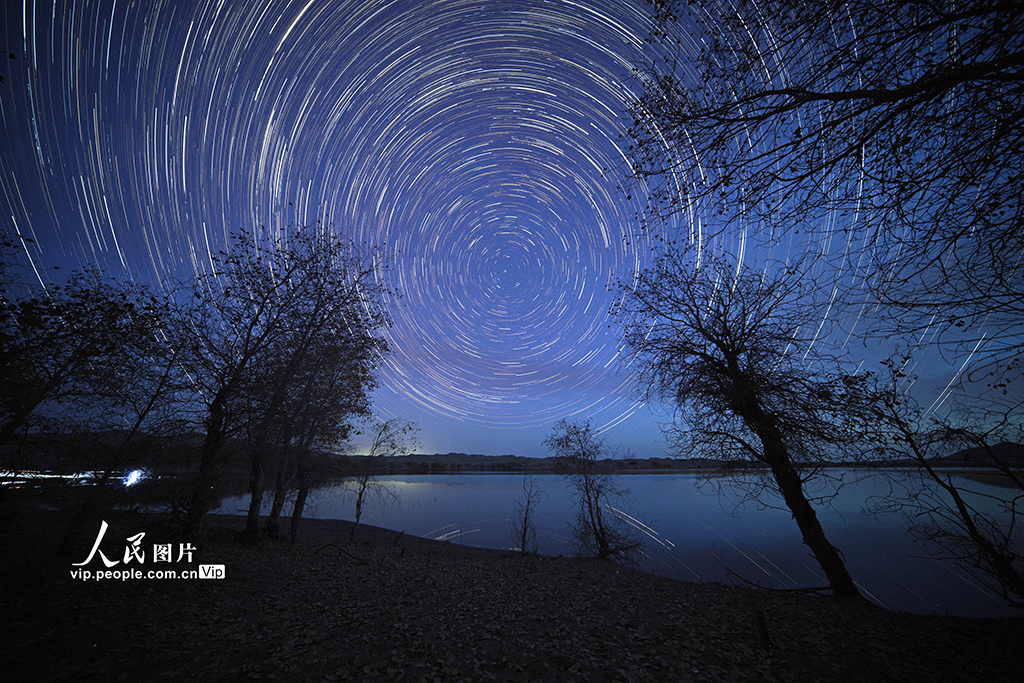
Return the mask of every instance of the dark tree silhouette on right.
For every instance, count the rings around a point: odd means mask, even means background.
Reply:
[[[616,312],[625,319],[623,343],[627,361],[635,369],[648,397],[675,407],[676,425],[668,433],[677,450],[730,462],[744,460],[769,469],[773,485],[791,511],[805,543],[817,559],[835,597],[858,599],[862,597],[839,552],[828,540],[804,487],[806,479],[817,475],[830,459],[839,459],[864,427],[867,377],[843,372],[837,360],[820,351],[813,341],[821,320],[801,271],[783,268],[774,276],[744,268],[704,253],[698,261],[687,258],[688,254],[671,254],[624,286]]]
[[[820,251],[852,274],[880,307],[876,333],[924,333],[973,355],[972,364],[990,363],[993,372],[1024,350],[1024,259],[1024,53],[1024,15],[1018,2],[975,0],[957,2],[738,0],[725,4],[651,0],[662,19],[651,37],[657,57],[637,70],[642,92],[632,103],[633,124],[629,134],[630,173],[640,180],[650,201],[649,217],[681,219],[704,241],[718,233],[742,235],[751,242]]]
[[[876,390],[874,433],[868,441],[877,457],[905,461],[906,466],[891,473],[891,492],[871,501],[874,511],[903,513],[911,536],[938,549],[938,555],[954,560],[978,582],[1012,606],[1024,609],[1024,539],[1019,531],[1024,512],[1024,423],[1021,419],[1024,397],[989,401],[984,420],[979,420],[976,406],[966,422],[955,416],[930,417],[902,388],[908,377],[906,370],[910,358],[891,358],[884,361],[887,371],[879,379]]]

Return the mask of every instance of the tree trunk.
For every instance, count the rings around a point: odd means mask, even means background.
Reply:
[[[286,496],[286,491],[281,482],[281,478],[279,476],[275,489],[273,501],[266,524],[264,528],[266,535],[272,538],[278,538],[279,534],[279,520]]]
[[[210,506],[211,493],[215,479],[215,462],[219,448],[207,450],[205,442],[202,452],[199,471],[187,508],[185,526],[182,531],[182,538],[188,540],[194,540],[197,533]]]
[[[309,484],[305,464],[301,462],[297,464],[298,486],[298,492],[292,515],[289,537],[290,542],[295,543],[297,536],[297,530],[302,517],[302,513],[307,495],[309,490]]]
[[[266,535],[276,539],[279,535],[279,519],[287,494],[287,485],[291,478],[290,468],[291,464],[288,460],[287,447],[285,447],[276,473],[274,499],[265,528]]]
[[[835,597],[861,599],[861,595],[837,549],[829,542],[813,508],[804,494],[799,476],[782,445],[776,443],[774,448],[765,448],[765,453],[777,485],[801,532],[803,541],[810,549],[819,563]]]
[[[349,544],[354,541],[355,532],[361,518],[363,499],[366,488],[366,483],[365,479],[361,484],[357,494],[357,498],[355,508],[355,516],[353,524],[350,529]]]
[[[257,448],[252,454],[252,465],[250,474],[249,489],[251,499],[247,517],[246,528],[244,534],[244,540],[249,543],[254,544],[258,543],[260,538],[259,519],[263,496],[264,462],[264,455],[262,449]]]
[[[996,578],[1005,591],[1024,598],[1024,576],[1015,568],[1013,556],[1003,550],[989,539],[975,523],[972,513],[958,490],[948,479],[944,482],[938,479],[938,474],[929,467],[933,477],[951,496],[961,521],[969,537],[978,549],[973,563]]]
[[[211,494],[216,477],[217,459],[226,439],[225,430],[224,400],[221,395],[227,392],[223,389],[210,405],[210,411],[206,424],[206,435],[200,450],[200,466],[196,481],[188,504],[185,525],[181,535],[184,540],[194,541],[204,518],[210,506]]]
[[[733,408],[747,425],[758,437],[762,445],[762,461],[770,467],[776,483],[801,532],[804,544],[812,551],[827,579],[834,596],[843,599],[864,600],[849,573],[839,552],[828,540],[814,510],[805,496],[799,475],[794,466],[781,432],[772,416],[763,410],[756,391],[747,381],[736,359],[731,359],[732,376],[740,379],[736,384],[737,398]]]

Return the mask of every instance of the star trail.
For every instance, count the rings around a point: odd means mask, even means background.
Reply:
[[[643,457],[662,454],[655,419],[632,395],[633,382],[618,358],[617,331],[609,320],[610,283],[647,263],[651,244],[637,226],[642,198],[629,198],[616,186],[623,164],[624,103],[632,96],[630,67],[644,60],[650,13],[640,0],[377,2],[303,0],[296,2],[70,0],[6,4],[6,61],[0,103],[4,132],[2,209],[8,229],[25,236],[30,277],[49,282],[55,265],[64,270],[90,264],[152,283],[204,270],[236,229],[322,224],[363,244],[382,246],[391,259],[390,284],[402,293],[388,337],[393,352],[382,369],[374,403],[377,413],[418,421],[425,451],[543,454],[542,437],[561,418],[588,419]]]

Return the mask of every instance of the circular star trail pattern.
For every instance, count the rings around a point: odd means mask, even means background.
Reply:
[[[72,1],[7,7],[5,91],[0,98],[8,151],[3,156],[3,195],[9,228],[30,238],[31,267],[45,280],[47,267],[92,263],[151,281],[208,269],[211,254],[227,246],[229,233],[242,228],[321,224],[367,245],[381,245],[391,257],[390,283],[402,293],[388,335],[393,352],[383,369],[375,406],[386,415],[431,415],[496,427],[542,426],[564,417],[593,418],[599,426],[611,426],[635,410],[631,379],[620,367],[615,329],[608,327],[609,284],[647,262],[649,245],[634,235],[640,203],[617,190],[614,170],[623,168],[624,104],[631,96],[630,66],[643,61],[650,13],[640,0],[380,2],[128,2],[121,0]]]

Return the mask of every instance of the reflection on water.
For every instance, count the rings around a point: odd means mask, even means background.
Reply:
[[[646,571],[689,581],[749,583],[784,589],[827,585],[814,558],[802,543],[798,529],[789,511],[719,494],[716,486],[698,486],[704,479],[694,474],[626,474],[621,481],[631,492],[626,502],[610,511],[645,535],[645,555],[640,562]],[[864,512],[865,501],[889,494],[891,482],[884,477],[866,477],[847,472],[842,486],[829,506],[818,507],[818,515],[830,539],[844,555],[851,573],[864,593],[889,609],[927,613],[948,613],[969,616],[1018,616],[952,562],[933,558],[937,551],[908,539],[901,514],[868,515]],[[522,474],[467,474],[390,476],[379,479],[395,492],[400,504],[376,502],[363,511],[361,522],[428,538],[477,547],[513,548],[516,499],[522,496]],[[543,494],[536,508],[537,544],[542,555],[571,555],[569,521],[574,511],[565,480],[555,475],[530,475]],[[310,495],[308,516],[323,519],[354,519],[354,498],[337,482]],[[248,497],[227,498],[218,512],[228,514],[245,513]],[[780,507],[781,501],[765,500]]]

